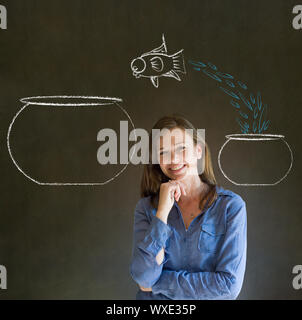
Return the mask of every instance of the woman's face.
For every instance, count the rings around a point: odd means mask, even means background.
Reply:
[[[157,145],[157,154],[159,158],[159,164],[161,169],[165,175],[171,179],[181,180],[190,175],[198,175],[197,160],[201,158],[202,154],[202,149],[200,144],[195,145],[192,137],[189,133],[182,129],[178,128],[173,128],[175,129],[169,130],[165,129],[166,133],[161,137],[159,142]]]

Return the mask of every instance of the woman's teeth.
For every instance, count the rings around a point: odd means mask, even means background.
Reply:
[[[179,166],[172,168],[170,168],[170,170],[175,171],[179,170],[185,166],[183,165],[179,165]]]

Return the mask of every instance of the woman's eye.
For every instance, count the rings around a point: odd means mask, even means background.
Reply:
[[[161,151],[160,153],[161,157],[163,155],[168,153],[165,151]],[[181,147],[179,147],[178,150],[183,150],[187,147],[183,146]]]

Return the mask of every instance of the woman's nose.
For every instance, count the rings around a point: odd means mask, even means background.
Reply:
[[[181,159],[180,160],[180,155],[176,152],[171,152],[171,163],[174,164],[178,164]]]

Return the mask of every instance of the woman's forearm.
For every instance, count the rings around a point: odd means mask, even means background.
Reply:
[[[168,213],[164,211],[158,210],[157,209],[156,217],[163,221],[166,225],[167,223],[167,218],[168,220],[169,211]]]
[[[166,224],[167,224],[167,219],[168,215],[167,213],[160,210],[158,210],[156,214],[156,216]],[[156,257],[156,261],[159,266],[163,261],[164,259],[164,248],[162,248],[158,253]]]
[[[163,265],[165,244],[172,232],[171,228],[167,225],[167,213],[158,210],[158,211],[151,221],[151,223],[148,221],[137,210],[136,215],[135,228],[141,232],[134,234],[134,247],[131,265],[131,274],[134,280],[141,286],[148,288],[152,286],[159,278],[161,274]],[[144,225],[140,222],[139,218],[143,218]]]

